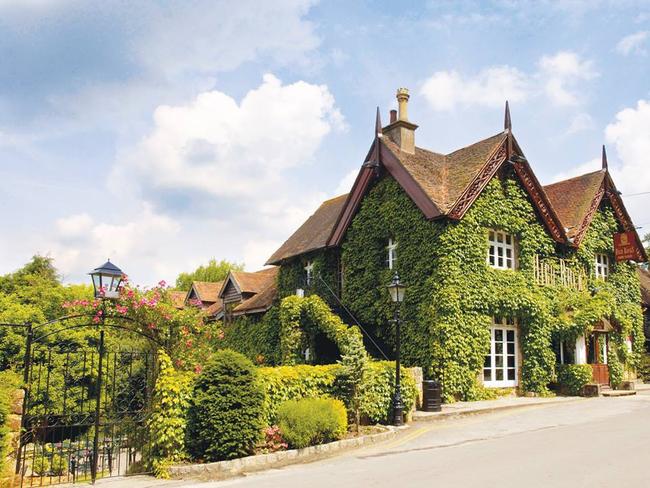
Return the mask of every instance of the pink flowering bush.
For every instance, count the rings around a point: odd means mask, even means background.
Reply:
[[[276,424],[268,427],[263,430],[264,440],[258,448],[258,452],[263,454],[275,452],[288,449],[288,443],[283,438],[280,428]]]
[[[203,365],[217,348],[223,333],[216,323],[206,322],[200,308],[191,306],[180,310],[173,306],[168,287],[163,280],[156,286],[150,289],[133,286],[125,276],[117,299],[106,300],[92,299],[73,300],[63,304],[71,316],[78,314],[91,317],[92,323],[100,324],[103,318],[106,323],[134,329],[141,334],[151,338],[168,354],[176,368],[199,373]]]

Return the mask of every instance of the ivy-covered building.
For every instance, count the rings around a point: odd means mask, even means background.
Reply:
[[[393,310],[386,288],[396,270],[408,288],[403,308],[402,358],[407,365],[422,366],[427,377],[441,378],[446,398],[473,399],[482,397],[486,387],[507,387],[543,394],[555,379],[559,364],[590,364],[596,383],[619,383],[627,375],[632,375],[644,342],[639,281],[636,264],[648,258],[608,170],[605,150],[600,171],[542,187],[514,136],[507,103],[504,131],[451,153],[442,155],[415,145],[416,125],[408,120],[408,90],[397,91],[399,111],[391,111],[390,124],[382,127],[378,110],[373,141],[350,193],[327,201],[272,255],[267,264],[278,266],[277,290],[279,298],[298,293],[317,293],[348,321],[357,320],[364,330],[369,351],[392,356],[394,339]],[[615,260],[614,235],[624,240],[626,260]],[[320,352],[312,337],[312,362]]]

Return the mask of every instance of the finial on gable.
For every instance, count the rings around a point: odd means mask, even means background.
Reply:
[[[380,137],[383,133],[379,107],[377,107],[376,115],[375,134],[376,137]]]
[[[505,103],[504,129],[504,130],[511,131],[512,129],[511,115],[510,114],[509,103],[507,100]]]
[[[608,169],[608,164],[606,150],[605,145],[603,145],[602,148],[602,169],[607,171]]]

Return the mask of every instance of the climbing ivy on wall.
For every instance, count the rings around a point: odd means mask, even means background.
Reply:
[[[339,293],[338,276],[338,264],[339,254],[337,249],[328,249],[305,254],[291,260],[281,266],[278,278],[278,294],[281,299],[295,294],[297,288],[304,288],[308,294],[314,294],[320,296],[331,306],[339,305],[331,293]],[[314,267],[314,279],[309,287],[305,282],[305,267],[311,261]]]

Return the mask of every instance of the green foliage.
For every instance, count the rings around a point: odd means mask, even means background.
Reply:
[[[193,281],[214,282],[218,282],[224,280],[230,271],[243,271],[243,264],[232,263],[225,260],[218,261],[215,259],[210,259],[207,265],[202,265],[192,272],[184,272],[180,273],[176,280],[176,288],[180,290],[189,290]]]
[[[639,363],[638,371],[639,377],[646,383],[650,383],[650,353],[646,353],[641,356]]]
[[[280,405],[278,412],[279,425],[283,438],[294,448],[302,448],[312,445],[316,445],[341,439],[347,431],[347,414],[344,404],[340,400],[324,398],[306,398],[298,400],[290,400]]]
[[[59,454],[54,454],[51,459],[50,464],[50,470],[53,476],[62,476],[66,474],[67,466],[67,462],[65,457]]]
[[[621,361],[618,352],[618,347],[610,343],[608,358],[607,359],[610,382],[611,386],[615,389],[618,388],[623,381],[625,372],[623,363]]]
[[[334,396],[336,376],[340,370],[339,364],[318,366],[304,365],[269,367],[263,367],[258,369],[260,381],[265,391],[264,416],[266,425],[272,425],[277,423],[277,412],[280,404],[288,400],[329,396]]]
[[[50,461],[48,457],[44,455],[38,455],[33,461],[31,466],[32,472],[38,476],[45,476],[49,473],[50,469]]]
[[[215,353],[195,382],[192,399],[188,413],[186,443],[189,453],[196,459],[203,459],[207,461],[216,461],[236,458],[251,454],[260,437],[263,425],[264,391],[258,380],[257,371],[251,362],[244,356],[231,350],[222,350]]]
[[[283,364],[296,364],[303,360],[301,353],[308,346],[311,351],[315,351],[315,333],[320,330],[339,347],[342,355],[357,355],[359,361],[365,361],[366,355],[361,334],[358,328],[349,326],[343,323],[339,316],[333,313],[325,301],[315,294],[304,298],[293,295],[283,299],[280,306],[280,346]]]
[[[12,393],[21,385],[21,380],[18,375],[10,371],[2,371],[0,374],[0,479],[8,466],[4,465],[6,457],[8,453],[9,445],[9,430],[7,425],[11,411]]]
[[[588,364],[565,364],[557,366],[557,380],[561,387],[567,391],[571,395],[580,395],[584,386],[588,384],[592,381],[592,367]]]
[[[367,372],[360,388],[360,414],[371,423],[389,423],[393,415],[393,407],[392,403],[395,386],[395,363],[387,361],[373,361],[369,363]],[[418,389],[412,375],[406,370],[402,368],[400,376],[401,392],[404,408],[404,412],[408,413],[415,406],[418,395]]]
[[[233,323],[223,327],[223,338],[219,344],[219,348],[227,348],[242,353],[257,364],[270,365],[279,364],[281,359],[279,350],[280,336],[279,308],[274,306],[260,318],[245,316],[236,318]]]
[[[156,477],[165,478],[169,477],[167,469],[170,465],[183,459],[185,455],[185,438],[187,426],[186,416],[190,401],[191,387],[193,377],[190,373],[174,370],[170,357],[163,351],[158,351],[159,371],[155,387],[152,405],[151,414],[147,422],[152,442],[147,461],[150,468]]]
[[[338,377],[338,382],[343,392],[346,405],[354,423],[356,432],[359,433],[361,417],[362,399],[362,391],[368,368],[368,358],[364,347],[362,341],[356,341],[350,344],[346,353],[342,355],[341,361],[339,363],[341,367]]]
[[[332,293],[340,293],[338,281],[338,274],[339,252],[335,249],[328,249],[304,254],[281,266],[278,277],[278,294],[281,299],[295,294],[297,288],[305,289],[308,294],[314,294],[320,296],[331,306],[338,305]],[[309,287],[305,282],[305,273],[304,269],[309,261],[313,264],[314,281]]]

